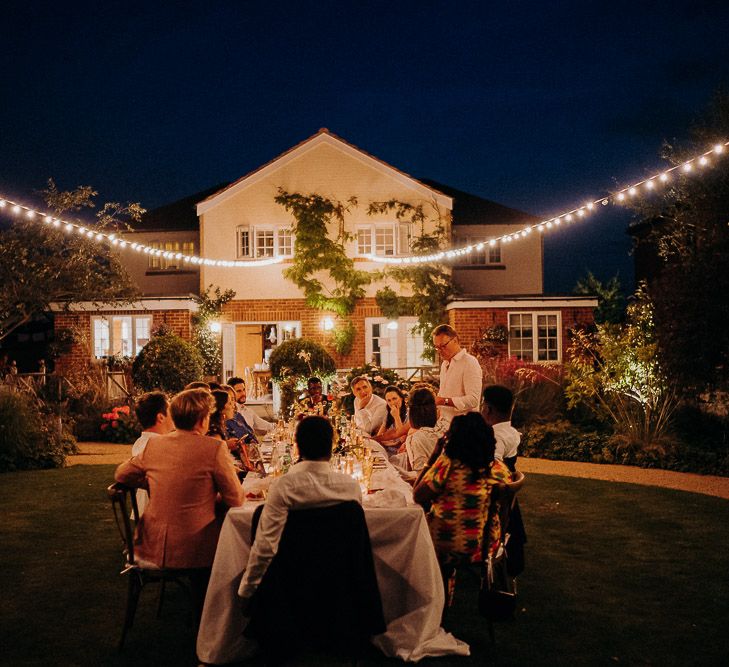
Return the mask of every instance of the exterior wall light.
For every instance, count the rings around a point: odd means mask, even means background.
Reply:
[[[325,331],[330,331],[334,329],[334,322],[332,318],[330,317],[326,317],[321,320],[321,328]]]
[[[221,333],[222,329],[222,325],[221,322],[217,321],[211,321],[209,324],[209,328],[211,332],[217,334]]]

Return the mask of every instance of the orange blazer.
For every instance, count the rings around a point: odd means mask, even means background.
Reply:
[[[132,486],[149,488],[150,499],[137,527],[135,538],[135,555],[160,567],[177,568],[199,568],[212,566],[221,526],[215,512],[217,493],[230,508],[241,505],[245,498],[225,442],[217,439],[179,430],[168,435],[150,439],[144,451],[118,467],[115,474],[116,481]]]

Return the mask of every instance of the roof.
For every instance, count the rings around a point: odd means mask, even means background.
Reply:
[[[429,179],[421,179],[421,182],[436,189],[453,198],[454,202],[452,212],[453,226],[470,225],[530,224],[541,222],[541,219],[528,213],[508,207],[472,194],[454,188]]]
[[[141,221],[130,224],[135,231],[197,231],[199,227],[199,220],[196,209],[196,204],[213,193],[221,190],[226,184],[222,183],[191,195],[148,211],[144,214]]]
[[[303,152],[308,145],[325,142],[345,149],[372,163],[376,163],[379,168],[386,170],[405,182],[409,181],[414,187],[431,192],[439,202],[449,208],[451,204],[450,196],[430,185],[415,178],[343,139],[326,128],[321,128],[318,132],[292,147],[271,160],[226,186],[213,193],[198,203],[198,213],[201,214],[210,209],[213,201],[226,194],[244,187],[247,181],[255,181],[256,176],[263,176],[275,168],[276,163],[294,158],[297,153]]]

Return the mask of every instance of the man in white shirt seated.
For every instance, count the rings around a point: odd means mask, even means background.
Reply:
[[[246,423],[251,430],[257,433],[267,433],[273,429],[275,425],[262,418],[251,408],[245,405],[247,397],[245,381],[239,377],[233,377],[228,380],[228,384],[234,389],[236,397],[236,407],[237,411],[244,419]]]
[[[355,397],[354,402],[354,414],[356,426],[369,435],[375,435],[386,421],[387,413],[387,404],[385,400],[379,396],[373,394],[372,386],[368,379],[363,376],[357,376],[352,381],[350,386]]]
[[[243,600],[244,609],[260,583],[271,561],[277,552],[280,539],[290,511],[322,507],[353,500],[362,503],[360,486],[351,476],[331,470],[330,462],[334,436],[332,425],[325,417],[309,416],[301,420],[296,429],[296,442],[300,456],[299,462],[293,466],[287,474],[273,481],[269,490],[248,562],[239,590],[239,595]]]
[[[514,473],[521,435],[511,424],[510,420],[514,402],[513,392],[503,385],[490,385],[483,390],[483,400],[482,415],[485,421],[492,426],[496,440],[495,453],[495,459],[503,461]]]
[[[135,407],[135,413],[139,422],[143,429],[142,433],[132,446],[132,457],[140,455],[144,450],[149,440],[154,437],[166,434],[174,430],[174,425],[169,414],[169,405],[166,395],[159,391],[154,391],[142,395],[137,401]],[[139,488],[136,493],[138,508],[140,516],[144,511],[148,502],[148,492]]]
[[[432,335],[433,345],[443,360],[441,365],[439,387],[436,403],[441,409],[440,414],[449,424],[454,416],[464,414],[468,412],[478,412],[481,397],[482,381],[483,372],[477,359],[461,347],[457,332],[450,325],[440,325],[433,330]]]

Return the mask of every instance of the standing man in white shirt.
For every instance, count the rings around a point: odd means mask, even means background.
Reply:
[[[374,394],[372,388],[370,381],[364,376],[357,376],[352,381],[350,386],[355,397],[354,402],[354,409],[355,425],[369,435],[375,435],[386,421],[387,413],[387,402],[382,398]]]
[[[435,328],[432,333],[433,345],[443,359],[440,370],[440,383],[436,403],[441,409],[441,416],[449,424],[454,416],[464,414],[468,412],[478,412],[481,397],[482,383],[482,369],[477,359],[460,346],[458,335],[454,328],[444,324]]]
[[[174,430],[174,425],[169,414],[169,403],[165,394],[159,391],[142,394],[135,404],[135,413],[143,430],[139,437],[132,446],[132,457],[140,455],[144,450],[149,440],[155,437],[167,434]],[[140,517],[145,509],[149,499],[147,491],[139,488],[136,493],[138,508]]]
[[[362,503],[360,486],[351,476],[331,470],[330,461],[334,437],[333,428],[327,418],[310,416],[301,420],[297,427],[295,439],[301,459],[284,476],[277,479],[270,486],[246,569],[238,591],[245,607],[260,583],[277,550],[289,511],[322,507],[353,500]]]
[[[258,416],[253,409],[245,405],[247,397],[245,381],[239,377],[233,377],[228,380],[228,384],[234,389],[236,397],[236,407],[237,411],[244,419],[247,425],[252,431],[266,433],[272,430],[275,425]]]

